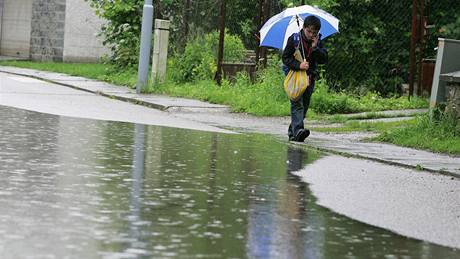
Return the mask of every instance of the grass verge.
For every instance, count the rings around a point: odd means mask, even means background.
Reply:
[[[435,119],[430,119],[429,114],[418,116],[414,123],[413,123],[401,128],[396,128],[386,131],[373,140],[391,143],[402,146],[410,147],[455,155],[460,155],[460,123],[455,119],[447,115],[443,115],[439,118]]]
[[[423,114],[409,120],[386,122],[377,122],[347,121],[342,127],[319,127],[311,128],[315,131],[333,133],[343,133],[363,131],[380,133],[377,137],[370,138],[369,140],[390,143],[400,146],[408,147],[425,150],[454,155],[460,155],[460,123],[455,119],[447,115],[442,115],[435,119],[430,119],[429,114]]]

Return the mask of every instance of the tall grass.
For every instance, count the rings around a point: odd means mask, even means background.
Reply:
[[[435,115],[430,118],[429,114],[426,114],[418,116],[415,123],[410,124],[406,127],[393,129],[382,134],[376,138],[376,140],[414,148],[426,149],[437,152],[456,154],[460,154],[460,122],[453,115],[446,113],[441,113],[434,111]]]

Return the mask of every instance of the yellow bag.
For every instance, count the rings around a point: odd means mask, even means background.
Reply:
[[[284,81],[284,89],[288,96],[292,101],[297,101],[300,97],[306,90],[310,83],[309,77],[305,70],[293,71],[295,70],[290,70],[286,77]],[[299,46],[297,46],[294,53],[294,57],[297,61],[302,62],[303,60],[299,49],[300,43],[299,41]]]
[[[309,85],[309,76],[308,76],[306,71],[305,70],[293,71],[295,70],[290,70],[286,77],[284,81],[284,89],[289,98],[293,101],[297,101],[300,97],[305,91]]]

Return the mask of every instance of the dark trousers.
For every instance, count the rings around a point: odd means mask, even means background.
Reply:
[[[291,124],[289,125],[288,134],[289,138],[296,136],[299,130],[304,129],[304,121],[306,114],[308,110],[315,83],[316,82],[312,81],[311,85],[307,87],[307,88],[301,97],[296,101],[291,101]]]

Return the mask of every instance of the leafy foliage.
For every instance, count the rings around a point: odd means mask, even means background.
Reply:
[[[435,48],[438,44],[438,38],[447,38],[460,40],[460,18],[458,14],[460,13],[460,2],[456,0],[444,0],[442,1],[430,1],[430,16],[428,22],[434,25],[434,29],[429,30],[428,37],[428,42],[426,48],[426,53],[425,57],[431,58],[435,58],[436,54]]]
[[[407,82],[409,48],[411,28],[411,1],[367,0],[309,0],[307,4],[316,5],[338,17],[340,21],[340,33],[325,40],[329,53],[329,62],[325,76],[329,89],[339,92],[343,90],[364,96],[368,92],[375,92],[388,96],[400,93],[402,83]],[[215,61],[208,55],[189,50],[198,48],[190,46],[196,43],[189,43],[189,49],[185,50],[186,43],[200,37],[206,32],[216,30],[218,26],[219,5],[220,1],[216,0],[184,1],[186,0],[163,0],[155,2],[155,17],[171,20],[170,53],[181,53],[189,51],[182,56],[187,56],[187,68],[181,67],[184,75],[175,76],[175,80],[184,81],[210,77],[215,69]],[[90,2],[100,16],[108,21],[103,30],[105,41],[112,49],[112,60],[118,67],[133,66],[137,63],[143,0],[85,0]],[[229,33],[239,37],[246,48],[253,48],[257,44],[254,36],[259,26],[257,22],[260,1],[231,0],[227,1],[226,24]],[[435,21],[435,29],[429,34],[425,57],[434,57],[438,37],[460,38],[460,19],[456,16],[460,11],[460,3],[456,0],[446,0],[442,1],[430,1],[430,14],[429,21]],[[301,1],[287,0],[272,1],[271,14],[276,13],[285,7],[299,5]],[[174,59],[175,66],[186,66]],[[186,8],[187,1],[191,6]],[[187,26],[188,34],[184,33]]]
[[[409,56],[412,10],[412,1],[352,0],[312,0],[307,3],[317,5],[340,19],[340,33],[326,39],[329,52],[330,62],[327,67],[326,79],[329,86],[333,89],[339,91],[345,89],[350,92],[364,94],[369,91],[377,92],[385,95],[398,94],[401,90],[401,84],[408,81]],[[434,57],[436,53],[434,49],[437,44],[437,37],[460,38],[460,20],[457,16],[460,11],[460,2],[453,0],[445,0],[443,1],[430,1],[430,5],[427,9],[430,13],[428,23],[435,23],[435,31],[429,31],[424,57]]]
[[[330,61],[326,75],[328,84],[335,90],[347,89],[361,94],[370,91],[374,91],[385,94],[398,92],[398,88],[403,81],[407,71],[407,63],[409,51],[409,42],[408,37],[410,30],[410,1],[384,1],[372,0],[364,1],[342,0],[333,4],[329,1],[327,10],[340,19],[340,33],[327,39],[330,56]]]
[[[198,80],[212,79],[217,69],[217,64],[216,66],[218,43],[219,35],[217,31],[207,34],[198,36],[188,42],[183,53],[176,53],[175,57],[169,59],[171,69],[170,72],[171,77],[174,81],[183,82],[188,82]],[[244,57],[245,49],[243,43],[237,36],[226,33],[224,43],[224,60],[235,61],[239,61]]]
[[[90,2],[90,4],[96,11],[97,15],[108,21],[102,28],[102,34],[104,37],[104,45],[110,46],[111,52],[110,60],[119,67],[130,67],[134,66],[138,63],[138,59],[142,13],[143,1],[141,0],[85,0]]]

